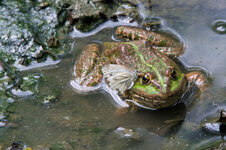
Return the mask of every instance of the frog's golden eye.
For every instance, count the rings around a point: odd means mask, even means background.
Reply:
[[[171,68],[168,70],[168,76],[169,74],[170,78],[174,80],[177,79],[177,73],[175,69]]]
[[[142,80],[143,84],[149,84],[151,81],[151,75],[150,74],[146,74],[142,76]]]

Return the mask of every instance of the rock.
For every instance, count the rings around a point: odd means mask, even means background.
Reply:
[[[7,56],[0,52],[0,56],[2,54],[3,57],[6,57],[2,59],[2,57],[0,57],[0,63],[1,67],[0,74],[0,121],[7,117],[9,112],[8,109],[10,105],[14,100],[10,95],[9,90],[16,82],[17,71],[14,67],[10,66],[10,59],[7,59]]]
[[[69,9],[70,10],[70,14],[73,19],[73,20],[78,19],[84,17],[99,16],[100,13],[104,13],[105,12],[107,8],[103,3],[99,2],[94,2],[91,0],[72,0],[71,3],[71,5]]]
[[[48,47],[53,48],[57,48],[59,45],[59,41],[53,36],[51,36],[47,42],[48,46]]]
[[[225,115],[226,111],[225,109],[221,109],[219,110],[218,110],[207,116],[201,121],[201,128],[206,132],[212,134],[217,134],[221,133],[222,136],[224,136],[226,132],[226,124],[225,126],[226,121],[226,117]]]
[[[40,89],[40,85],[44,83],[45,84],[46,84],[45,81],[44,76],[41,74],[33,73],[29,73],[29,74],[23,77],[20,82],[16,88],[12,89],[12,93],[17,96],[19,97],[23,97],[32,96],[34,94],[35,94],[39,93]]]
[[[0,24],[1,24],[0,29],[0,34],[1,38],[0,43],[0,48],[1,52],[8,53],[12,55],[13,61],[12,63],[16,62],[22,65],[26,66],[30,65],[32,61],[42,60],[43,61],[47,60],[41,58],[46,56],[41,54],[43,50],[48,50],[54,53],[56,52],[51,48],[55,48],[60,45],[53,44],[48,47],[47,41],[52,38],[51,37],[56,35],[56,28],[58,25],[57,14],[53,4],[47,2],[37,3],[32,3],[28,1],[24,2],[13,1],[9,1],[3,0],[5,1],[1,1],[0,10],[1,17]]]
[[[33,148],[29,147],[22,142],[13,142],[11,146],[6,149],[9,150],[33,150],[31,149]]]
[[[54,94],[50,94],[44,97],[43,102],[41,102],[45,105],[48,105],[56,101],[59,93],[57,92],[52,93]]]
[[[139,137],[139,135],[131,129],[123,128],[124,127],[119,127],[113,132],[121,138],[124,139],[124,138],[129,139],[138,139]]]
[[[127,1],[123,2],[113,1],[105,1],[97,0],[99,1],[93,0],[71,0],[71,6],[69,7],[68,16],[68,20],[69,20],[71,24],[75,24],[76,28],[77,29],[83,32],[88,32],[95,28],[105,21],[108,20],[130,23],[130,22],[134,22],[134,19],[137,18],[138,14],[136,6],[134,6],[134,4]]]
[[[212,30],[217,33],[220,34],[226,34],[226,20],[218,20],[214,22],[212,26]]]
[[[201,122],[201,128],[205,131],[203,132],[207,132],[208,134],[212,134],[219,135],[219,133],[224,141],[224,137],[226,134],[226,110],[222,108],[223,109],[220,109],[205,117]]]

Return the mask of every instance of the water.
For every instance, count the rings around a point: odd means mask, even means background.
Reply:
[[[199,125],[202,119],[219,109],[226,107],[226,73],[225,69],[226,43],[226,34],[220,34],[211,29],[213,25],[218,20],[226,20],[226,3],[222,0],[218,0],[218,3],[211,4],[211,0],[207,1],[183,1],[173,0],[169,2],[152,0],[153,6],[151,12],[140,10],[145,20],[157,17],[164,23],[163,27],[176,32],[182,39],[185,43],[186,47],[185,52],[180,58],[188,67],[200,67],[207,71],[212,80],[211,85],[208,91],[201,96],[193,97],[191,105],[187,106],[181,105],[161,111],[143,111],[119,117],[115,115],[116,107],[111,96],[102,90],[88,94],[81,94],[77,92],[71,87],[70,82],[73,77],[73,71],[74,65],[84,46],[91,42],[112,41],[112,35],[115,29],[109,25],[100,27],[101,30],[92,34],[82,35],[77,37],[69,35],[67,42],[65,46],[68,50],[69,54],[65,55],[60,62],[48,66],[27,70],[23,72],[25,74],[31,71],[42,73],[47,76],[50,90],[59,87],[60,93],[55,103],[47,106],[37,103],[29,98],[24,99],[20,99],[14,104],[16,108],[15,112],[11,113],[8,120],[19,125],[17,128],[2,128],[0,131],[0,143],[3,149],[9,146],[15,141],[21,141],[31,147],[38,149],[46,148],[57,143],[63,145],[69,149],[190,149],[192,148],[197,149],[202,143],[215,142],[221,141],[220,135],[207,133],[202,130]],[[114,132],[119,127],[131,129],[133,134],[133,138],[128,138],[122,137]],[[185,119],[175,126],[173,123]]]

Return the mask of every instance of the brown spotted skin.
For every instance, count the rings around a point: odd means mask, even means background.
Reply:
[[[184,46],[182,42],[179,41],[174,39],[167,36],[162,35],[158,33],[144,30],[143,29],[127,27],[118,27],[116,31],[116,34],[120,36],[122,38],[130,40],[144,40],[151,45],[153,49],[155,49],[160,52],[164,53],[165,55],[172,56],[178,56],[184,53]]]
[[[77,64],[76,63],[76,68],[80,68],[76,70],[76,74],[78,78],[83,78],[89,74],[89,71],[93,70],[94,67],[98,57],[99,57],[99,45],[95,44],[91,44],[87,45],[84,49],[84,50],[82,54],[81,54]],[[87,58],[88,56],[88,60]]]

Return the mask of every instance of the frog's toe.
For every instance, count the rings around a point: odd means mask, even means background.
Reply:
[[[188,72],[190,73],[186,74],[186,77],[188,80],[189,81],[192,83],[196,83],[195,84],[199,89],[202,93],[203,92],[207,90],[210,84],[210,82],[208,80],[206,75],[200,71],[194,71],[192,72]]]

